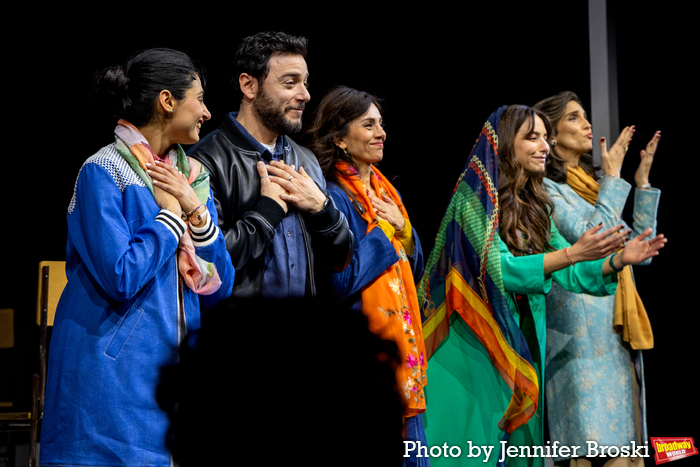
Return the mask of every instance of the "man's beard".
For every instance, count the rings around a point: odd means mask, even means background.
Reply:
[[[277,107],[275,103],[262,88],[259,94],[253,101],[253,110],[258,116],[261,122],[271,131],[279,135],[291,134],[299,132],[302,127],[302,123],[301,119],[295,122],[290,120],[286,117],[284,109]],[[304,110],[305,104],[300,103],[296,109]]]

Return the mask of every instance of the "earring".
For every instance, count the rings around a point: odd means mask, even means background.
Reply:
[[[550,147],[554,148],[556,145],[556,140],[551,140],[550,145]]]

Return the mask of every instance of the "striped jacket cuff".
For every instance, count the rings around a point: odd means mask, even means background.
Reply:
[[[205,225],[199,227],[195,227],[191,224],[189,226],[192,240],[194,245],[198,247],[203,247],[212,244],[217,239],[218,233],[218,227],[212,223],[211,217],[207,212]]]
[[[167,209],[162,209],[156,217],[156,220],[160,222],[166,226],[175,236],[177,241],[179,241],[180,237],[184,234],[187,227],[184,221],[177,216],[171,211]]]

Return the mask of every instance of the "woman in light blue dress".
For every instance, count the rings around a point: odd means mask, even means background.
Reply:
[[[644,309],[629,272],[624,272],[630,285],[623,296],[619,286],[616,296],[600,297],[572,293],[554,285],[547,297],[547,330],[545,395],[547,404],[550,439],[566,446],[582,446],[581,452],[587,452],[587,440],[620,449],[633,448],[648,439],[646,432],[642,349],[653,347],[653,335]],[[545,186],[555,205],[553,221],[567,241],[573,243],[590,227],[602,223],[603,229],[624,223],[621,215],[632,186],[620,176],[620,169],[635,127],[625,127],[610,150],[604,138],[600,138],[602,167],[594,167],[591,154],[593,139],[590,124],[577,96],[571,92],[564,92],[540,102],[534,106],[551,118],[553,130],[549,140],[552,150],[548,159]],[[640,164],[634,178],[635,183],[632,237],[651,227],[656,236],[656,220],[660,191],[649,184],[649,172],[661,134],[657,131],[641,154]],[[632,316],[631,322],[619,320],[627,313]],[[611,459],[590,459],[596,465]],[[601,179],[595,175],[600,168],[606,173]]]

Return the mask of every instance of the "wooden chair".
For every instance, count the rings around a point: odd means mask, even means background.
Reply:
[[[0,426],[8,431],[8,454],[13,453],[9,437],[12,431],[30,431],[30,440],[29,467],[37,466],[37,444],[39,428],[39,423],[43,414],[43,410],[47,368],[48,327],[53,325],[56,307],[61,294],[67,282],[65,271],[65,261],[42,261],[39,265],[39,270],[37,304],[36,321],[39,328],[39,374],[32,374],[32,397],[31,412],[0,412]],[[14,346],[14,332],[11,341]],[[2,324],[3,329],[7,328]]]

